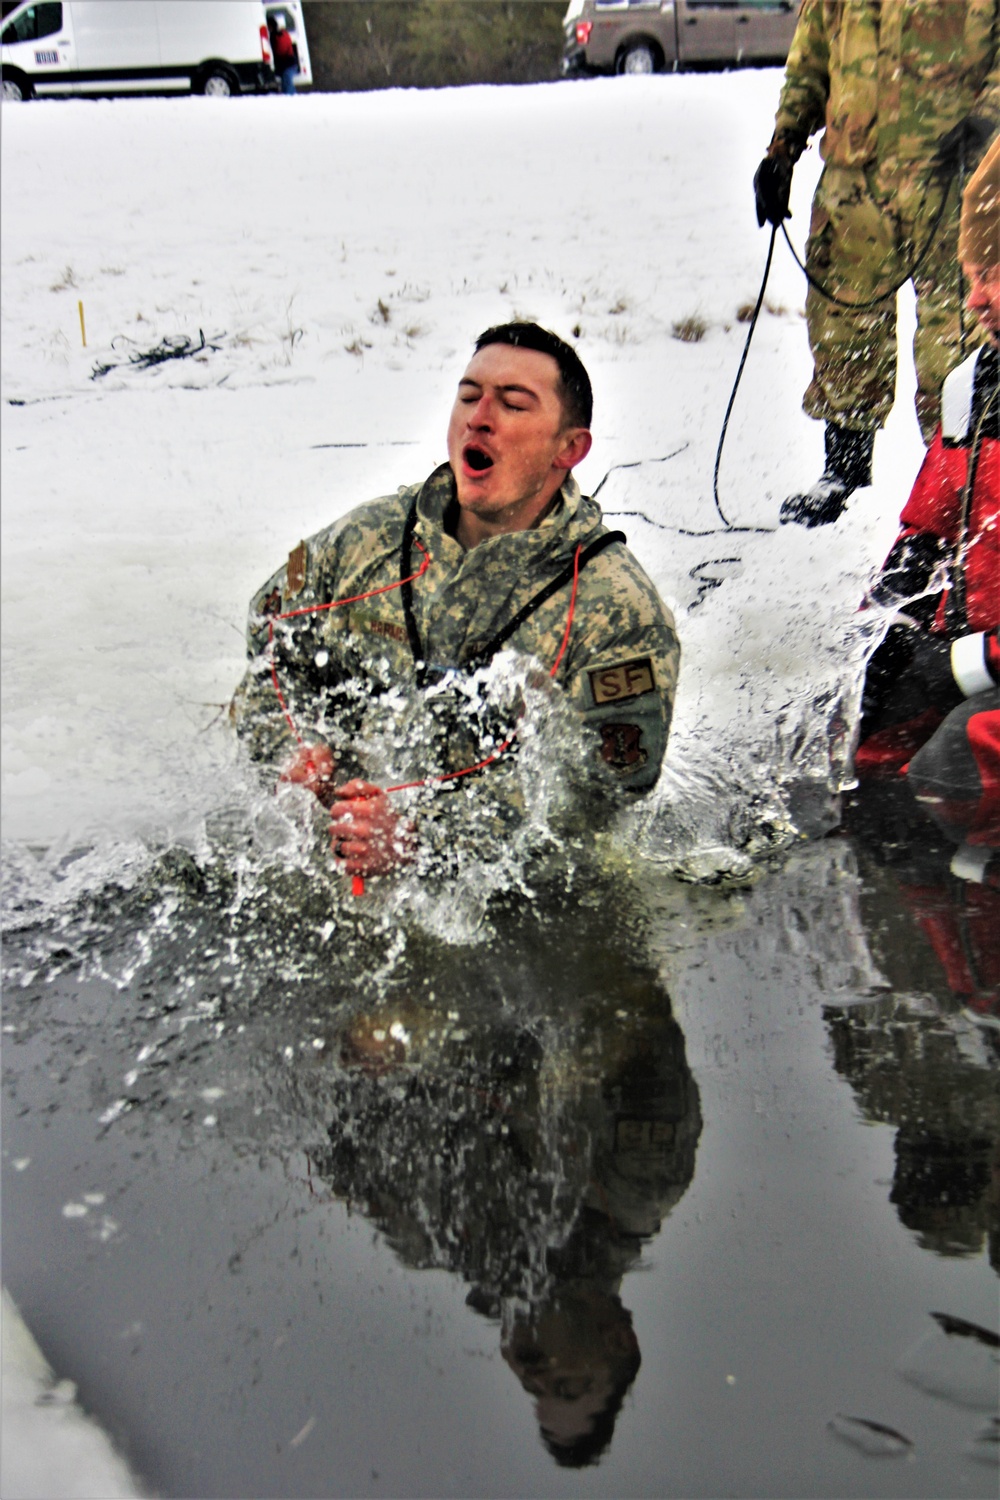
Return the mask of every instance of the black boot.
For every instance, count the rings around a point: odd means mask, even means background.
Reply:
[[[796,522],[811,528],[835,522],[844,509],[847,498],[855,489],[870,486],[874,432],[850,430],[828,422],[825,429],[825,468],[817,483],[808,491],[788,497],[782,504],[779,518],[781,523]]]

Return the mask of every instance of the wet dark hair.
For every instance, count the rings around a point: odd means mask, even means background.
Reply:
[[[555,334],[531,322],[512,322],[489,328],[479,335],[475,342],[476,352],[492,344],[500,344],[535,350],[553,358],[558,366],[560,378],[560,393],[567,425],[589,428],[592,420],[593,400],[591,383],[584,366],[573,348]]]

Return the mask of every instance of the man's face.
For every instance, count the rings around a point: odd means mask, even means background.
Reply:
[[[970,288],[966,305],[975,315],[995,343],[1000,341],[1000,266],[977,267],[966,264],[962,269]]]
[[[585,428],[567,427],[559,392],[559,369],[552,356],[533,350],[492,343],[475,353],[460,382],[448,429],[448,455],[456,480],[458,502],[467,523],[472,518],[491,532],[526,529],[535,523],[574,465],[587,454],[591,437]]]

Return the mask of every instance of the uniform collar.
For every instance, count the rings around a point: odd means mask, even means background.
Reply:
[[[553,540],[556,533],[564,531],[587,511],[596,512],[596,519],[600,521],[600,511],[595,502],[584,499],[574,475],[570,473],[557,493],[554,503],[540,522],[526,534],[545,535],[546,541]],[[435,470],[422,485],[417,501],[418,518],[443,532],[445,515],[450,505],[457,504],[455,480],[450,464],[444,463]],[[592,529],[594,518],[588,515],[587,532]],[[520,535],[523,533],[505,533],[505,535]]]

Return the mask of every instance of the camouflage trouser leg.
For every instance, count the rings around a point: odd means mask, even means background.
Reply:
[[[963,286],[957,255],[960,190],[957,181],[952,183],[940,223],[912,279],[916,293],[917,325],[912,346],[917,379],[916,412],[925,443],[929,446],[940,418],[940,390],[946,376],[985,337],[977,320],[962,307],[968,288]],[[941,200],[942,187],[934,183],[926,194],[926,204],[920,213],[921,192],[914,187],[899,193],[905,209],[913,208],[906,216],[912,247],[912,259],[917,258],[928,241]]]
[[[865,311],[853,311],[832,302],[810,284],[806,299],[807,328],[814,364],[814,376],[804,396],[803,407],[809,416],[855,430],[874,430],[884,425],[894,399],[897,348],[895,297]],[[807,270],[834,296],[848,302],[868,302],[897,283],[903,271],[896,252],[894,226],[871,194],[864,171],[825,166],[814,197],[806,258]]]
[[[940,385],[961,356],[961,306],[956,251],[959,194],[953,185],[940,225],[934,230],[942,189],[921,179],[905,180],[891,190],[875,185],[873,172],[826,166],[815,194],[806,263],[811,274],[833,295],[845,301],[869,302],[900,283],[931,241],[915,274],[918,324],[913,346],[918,385],[916,403],[924,440],[929,443],[938,419]],[[806,301],[807,324],[815,371],[802,403],[808,415],[854,430],[873,430],[883,426],[894,402],[896,369],[896,298],[890,295],[883,304],[860,312],[838,306],[810,286]]]

